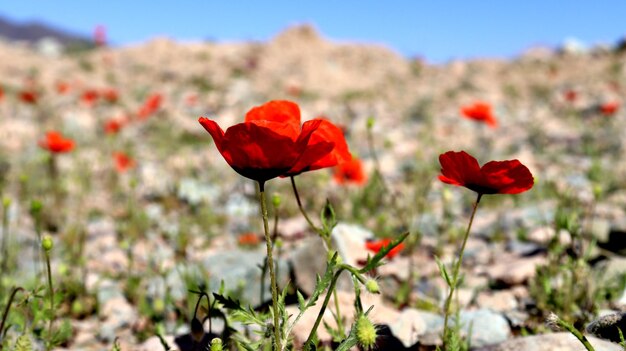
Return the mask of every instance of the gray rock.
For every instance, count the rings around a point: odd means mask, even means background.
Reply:
[[[475,351],[586,351],[586,348],[581,344],[579,340],[569,333],[565,332],[550,334],[538,335],[508,340],[499,344],[475,349]],[[622,349],[619,345],[592,337],[587,338],[596,351],[621,351]]]
[[[619,330],[626,331],[626,313],[613,313],[598,318],[591,322],[586,328],[586,332],[599,338],[608,340],[619,343],[621,341],[620,337]]]
[[[306,238],[298,248],[292,252],[289,259],[294,271],[297,288],[308,295],[313,293],[315,287],[317,275],[323,275],[327,265],[327,255],[324,248],[322,239],[317,236]]]
[[[501,314],[485,309],[479,309],[481,310],[469,311],[462,311],[460,314],[460,321],[464,332],[468,334],[471,330],[471,346],[478,347],[499,343],[508,339],[511,334],[511,330],[507,320]]]
[[[235,292],[235,295],[254,306],[257,306],[264,302],[271,301],[271,295],[269,269],[266,274],[264,288],[264,301],[261,301],[260,295],[261,287],[261,269],[258,267],[263,265],[266,255],[264,250],[252,251],[245,251],[237,249],[235,250],[219,252],[206,257],[203,261],[203,265],[210,275],[210,286],[212,290],[220,286],[222,280],[227,291]],[[284,288],[289,282],[289,268],[287,260],[275,257],[274,259],[278,274],[277,281],[280,289]]]

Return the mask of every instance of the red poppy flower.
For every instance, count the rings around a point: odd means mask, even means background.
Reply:
[[[41,139],[38,143],[40,147],[49,151],[53,153],[65,153],[73,150],[74,146],[74,140],[64,138],[60,132],[54,131],[48,131],[44,139]]]
[[[115,162],[115,166],[118,173],[122,173],[130,169],[135,167],[135,161],[127,155],[121,152],[115,152],[114,151],[113,156]]]
[[[258,235],[254,233],[246,233],[241,235],[240,235],[237,240],[238,240],[238,244],[241,246],[256,246],[260,243],[260,239]]]
[[[363,169],[362,163],[358,158],[353,158],[346,162],[342,163],[335,167],[334,176],[335,181],[340,184],[355,183],[353,184],[362,185],[367,182],[367,177]]]
[[[0,99],[1,101],[4,97],[4,90],[1,86],[0,88]]]
[[[104,130],[105,134],[115,134],[119,132],[124,126],[125,125],[125,121],[120,119],[111,119],[107,121],[106,121],[104,125]]]
[[[605,116],[611,116],[615,114],[619,109],[620,105],[618,101],[614,101],[612,102],[607,102],[602,104],[599,108],[601,113]]]
[[[33,90],[24,90],[20,92],[18,96],[21,101],[26,104],[30,104],[32,105],[37,104],[38,100],[39,97],[37,92]]]
[[[138,116],[141,120],[145,120],[160,109],[161,105],[163,99],[161,95],[156,93],[149,96],[141,107],[138,112]]]
[[[58,93],[62,95],[66,94],[70,89],[70,85],[66,82],[57,82],[56,87],[57,94]]]
[[[88,106],[92,106],[96,103],[100,96],[98,91],[94,89],[88,89],[83,92],[81,96],[81,101]]]
[[[365,242],[366,249],[376,254],[385,247],[386,247],[392,242],[392,238],[384,238],[384,239],[368,241]],[[397,255],[401,251],[404,249],[404,243],[400,243],[388,252],[386,256],[391,259]]]
[[[104,88],[100,93],[103,99],[110,103],[114,103],[118,101],[119,95],[116,89],[110,88]]]
[[[321,138],[315,143],[310,143],[312,136],[324,121],[312,120],[300,125],[300,110],[297,104],[289,101],[271,101],[259,106],[255,107],[246,114],[245,121],[230,127],[224,132],[216,122],[204,117],[199,118],[200,124],[210,133],[219,151],[230,166],[237,172],[243,176],[257,181],[262,185],[267,180],[286,174],[297,165],[311,166],[331,152],[335,143]]]
[[[570,90],[572,89],[565,91],[564,96],[565,100],[572,103],[576,101],[578,97],[578,93],[574,90]]]
[[[497,161],[491,161],[480,167],[477,161],[474,157],[463,151],[459,152],[449,151],[439,156],[439,160],[442,168],[439,178],[442,182],[458,186],[463,186],[480,194],[517,194],[529,190],[534,185],[534,179],[527,167],[522,164],[517,160]]]
[[[319,127],[312,133],[308,143],[308,147],[298,161],[284,176],[294,176],[303,172],[315,170],[334,166],[351,161],[352,157],[350,153],[342,130],[338,127],[326,119],[318,118],[321,121]],[[313,146],[322,143],[330,143],[334,145],[332,151],[321,158],[318,158],[317,149]]]
[[[485,102],[477,101],[475,103],[461,107],[460,111],[462,115],[466,118],[482,122],[493,128],[497,127],[498,123],[496,118],[493,113],[491,105]]]

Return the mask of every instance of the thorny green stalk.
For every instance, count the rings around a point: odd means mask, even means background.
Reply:
[[[51,273],[51,269],[50,256],[48,251],[44,250],[46,260],[47,272],[48,286],[49,290],[50,308],[50,314],[51,312],[48,328],[48,339],[46,344],[46,348],[48,351],[51,347],[52,333],[52,328],[55,317],[54,308],[54,294],[52,277]]]
[[[554,329],[562,328],[566,330],[577,338],[583,345],[588,351],[595,351],[594,347],[590,343],[586,337],[578,330],[571,325],[571,324],[566,322],[557,316],[555,313],[551,312],[547,318],[546,322],[548,326]]]
[[[479,203],[483,194],[479,193],[478,194],[476,201],[474,204],[472,212],[468,226],[466,230],[462,245],[460,249],[459,256],[456,262],[454,267],[453,274],[448,296],[445,302],[444,311],[444,317],[443,340],[444,350],[446,350],[446,344],[448,337],[449,332],[448,327],[448,323],[450,312],[450,308],[454,292],[457,287],[459,274],[466,245],[472,225]]]
[[[264,182],[258,181],[260,197],[259,198],[261,206],[261,212],[263,220],[267,254],[267,263],[269,267],[272,298],[272,303],[274,326],[275,350],[282,351],[280,332],[278,297],[278,291],[272,251],[273,251],[273,247],[272,240],[269,228],[269,224],[264,186]]]
[[[319,312],[316,320],[304,344],[303,349],[306,350],[310,350],[311,348],[313,339],[320,324],[322,320],[327,306],[330,300],[331,292],[335,292],[335,286],[340,275],[344,270],[348,271],[359,280],[363,285],[367,282],[362,276],[359,271],[355,268],[346,264],[340,264],[338,269],[334,275],[328,289],[326,296]],[[337,300],[336,294],[334,299]]]
[[[3,199],[3,204],[2,227],[2,255],[0,267],[2,272],[6,272],[8,268],[9,262],[9,239],[8,241],[9,235],[9,213],[8,215],[10,204],[10,199],[6,198],[8,199]]]
[[[4,326],[9,314],[10,308],[17,292],[25,290],[21,287],[13,287],[12,291],[7,302],[7,304],[3,313],[2,319],[0,322],[0,351],[2,350],[2,342],[4,331]]]

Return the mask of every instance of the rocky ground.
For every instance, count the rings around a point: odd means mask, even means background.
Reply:
[[[438,154],[450,150],[467,150],[482,162],[519,158],[535,176],[535,187],[523,195],[486,197],[479,209],[465,255],[463,285],[458,292],[459,320],[473,350],[584,350],[571,334],[550,332],[543,322],[552,310],[582,330],[595,318],[620,312],[624,308],[626,207],[626,165],[624,158],[626,115],[620,107],[626,87],[626,56],[612,49],[556,52],[533,50],[511,60],[456,61],[441,65],[406,59],[385,47],[329,42],[308,25],[289,29],[267,43],[178,43],[164,38],[133,46],[61,54],[46,46],[33,47],[0,41],[0,120],[0,155],[6,168],[2,196],[13,201],[5,208],[13,268],[2,274],[1,306],[5,306],[10,285],[36,284],[40,271],[35,223],[29,213],[32,199],[42,199],[49,222],[45,230],[56,242],[52,263],[55,280],[66,294],[57,314],[71,325],[71,334],[57,350],[111,350],[116,340],[121,350],[162,350],[158,332],[171,347],[184,350],[195,299],[188,289],[218,290],[222,281],[226,290],[255,307],[269,302],[269,284],[262,284],[260,268],[265,257],[254,184],[230,170],[197,120],[200,115],[216,119],[223,128],[241,121],[247,109],[272,99],[291,99],[300,105],[304,120],[322,115],[343,127],[352,153],[363,161],[371,182],[366,186],[336,184],[327,170],[303,174],[297,179],[305,206],[315,221],[327,198],[335,207],[339,222],[331,236],[342,261],[357,265],[367,258],[365,240],[411,232],[405,251],[374,272],[383,294],[363,296],[365,305],[374,305],[372,319],[381,325],[381,349],[433,350],[439,343],[444,321],[440,311],[447,291],[434,257],[449,265],[453,261],[474,200],[472,191],[445,185],[438,180]],[[293,284],[306,295],[312,293],[316,274],[324,272],[326,260],[321,239],[315,236],[299,213],[287,179],[270,180],[267,192],[282,198],[280,207],[272,210],[283,245],[278,256],[279,285]],[[46,130],[60,130],[77,142],[74,152],[58,156],[59,183],[65,195],[63,205],[56,207],[45,152],[36,145]],[[459,108],[480,99],[493,105],[499,124],[495,129],[461,117]],[[616,317],[588,328],[591,340],[597,350],[621,350],[610,330],[622,320]],[[118,149],[130,154],[137,166],[123,174],[116,172],[110,154]],[[352,311],[353,297],[350,280],[339,282],[338,303],[343,311]],[[86,90],[113,88],[119,96],[113,100],[91,102],[83,96]],[[296,342],[303,342],[318,312],[312,309],[293,332]],[[151,94],[160,94],[163,103],[149,117],[139,118],[142,105]],[[103,127],[110,119],[131,120],[117,134],[105,135]],[[18,95],[27,88],[39,92],[37,104],[25,104]],[[374,171],[381,171],[386,188],[375,184]],[[239,239],[246,232],[259,239],[246,244]],[[608,114],[602,106],[617,102],[617,110]],[[216,334],[223,326],[216,319],[211,327]],[[329,333],[320,329],[320,340],[329,340]],[[22,305],[14,314],[30,315]],[[373,124],[369,143],[368,121]],[[328,310],[327,323],[335,323]]]

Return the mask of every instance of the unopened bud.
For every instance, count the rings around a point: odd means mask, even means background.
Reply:
[[[281,198],[279,194],[274,194],[272,197],[272,203],[275,208],[278,208],[281,204]]]
[[[366,124],[368,129],[372,129],[374,125],[375,121],[374,117],[368,117]]]
[[[369,350],[373,349],[376,344],[377,334],[376,328],[372,323],[364,314],[358,317],[356,324],[356,334],[359,345],[365,350]]]
[[[222,351],[223,349],[223,347],[222,340],[218,338],[215,338],[211,340],[211,342],[210,351]]]
[[[11,204],[11,199],[9,198],[4,198],[3,200],[3,204],[4,208],[6,208],[10,206]]]
[[[30,212],[32,215],[36,215],[40,213],[43,207],[43,203],[41,201],[37,200],[31,200]]]
[[[378,284],[376,280],[372,279],[370,279],[366,281],[365,286],[367,291],[371,293],[376,294],[380,293],[380,289]]]
[[[45,235],[42,240],[42,242],[41,244],[43,249],[47,252],[51,251],[53,247],[53,242],[52,238],[48,235]]]

